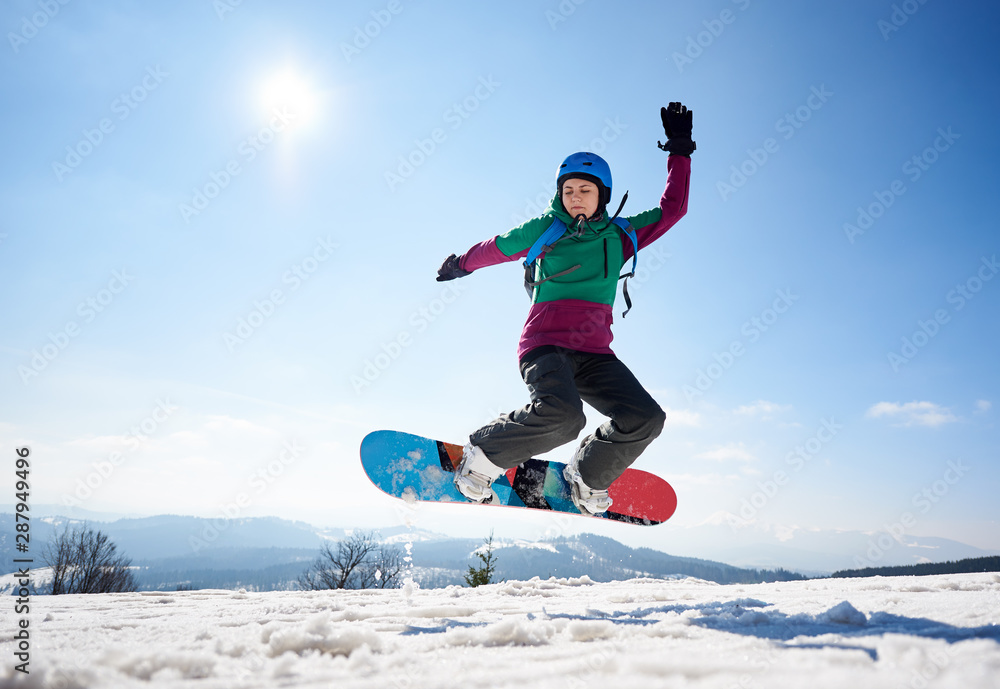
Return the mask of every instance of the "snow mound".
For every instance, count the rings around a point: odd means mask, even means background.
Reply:
[[[567,630],[570,637],[573,641],[593,641],[593,640],[610,638],[615,635],[615,625],[609,621],[574,621],[567,625]]]
[[[589,586],[595,583],[588,575],[576,578],[561,578],[551,577],[545,581],[539,577],[535,577],[527,581],[514,581],[502,583],[500,591],[508,595],[536,595],[540,596],[555,595],[555,590],[566,587],[574,587]]]
[[[270,654],[275,657],[287,652],[303,655],[309,651],[318,651],[326,654],[347,656],[364,645],[374,650],[382,650],[382,638],[374,631],[368,627],[356,626],[341,627],[335,626],[328,611],[312,617],[302,624],[290,628],[269,624],[265,626],[261,633],[261,641],[269,646]]]
[[[859,626],[864,626],[868,622],[867,617],[848,602],[844,601],[816,617],[819,623],[834,624],[841,624]]]
[[[146,681],[182,679],[203,679],[211,676],[216,662],[216,656],[205,653],[164,652],[151,649],[140,653],[131,654],[123,653],[110,653],[104,658],[107,664],[127,676]]]
[[[422,608],[412,608],[407,611],[407,614],[412,617],[434,618],[447,617],[466,617],[474,615],[477,611],[475,608],[467,607],[449,606],[445,605]]]
[[[997,689],[1000,672],[1000,579],[992,573],[908,578],[818,580],[754,585],[706,585],[695,580],[653,580],[595,583],[588,578],[512,581],[475,588],[247,593],[227,591],[184,591],[161,595],[126,594],[32,597],[32,675],[20,678],[10,662],[0,666],[0,689],[163,689],[183,687],[265,689],[281,686],[370,688],[480,686],[528,689],[574,686],[684,686],[701,688],[808,687],[812,689],[927,687]],[[13,658],[14,642],[10,630],[0,644],[1,655]]]
[[[539,623],[524,619],[508,619],[482,628],[459,627],[450,629],[445,636],[445,642],[450,645],[494,647],[503,646],[538,646],[547,644],[557,631],[555,625],[547,623]]]

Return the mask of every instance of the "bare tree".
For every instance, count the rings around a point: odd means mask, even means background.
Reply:
[[[330,542],[323,545],[319,558],[298,578],[299,588],[306,590],[386,588],[398,587],[398,579],[403,567],[401,554],[398,548],[379,543],[375,533],[370,531],[358,531],[349,538],[339,541],[334,547]]]
[[[47,547],[43,556],[46,563],[53,571],[51,594],[131,592],[137,590],[137,584],[131,568],[131,560],[117,551],[117,547],[106,534],[83,525],[72,529],[68,527],[54,537]]]
[[[397,547],[391,547],[381,544],[374,554],[368,567],[363,570],[367,575],[367,585],[362,588],[394,588],[399,586],[399,580],[405,566],[402,551]]]

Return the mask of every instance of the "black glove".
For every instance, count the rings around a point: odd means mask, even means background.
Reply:
[[[460,258],[453,254],[446,259],[438,270],[438,274],[437,281],[447,281],[466,276],[472,273],[460,268]]]
[[[686,108],[682,103],[672,102],[665,108],[661,108],[661,119],[667,139],[666,145],[658,141],[659,148],[672,154],[683,155],[689,157],[696,148],[696,144],[692,139],[692,121],[693,111]]]

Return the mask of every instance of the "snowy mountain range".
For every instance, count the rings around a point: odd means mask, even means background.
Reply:
[[[156,517],[120,519],[104,523],[88,522],[108,535],[122,553],[131,558],[141,589],[214,588],[244,588],[258,590],[286,590],[315,559],[324,541],[338,541],[351,533],[343,529],[317,529],[305,523],[271,518],[251,518],[228,521],[210,520],[193,517],[165,515]],[[524,579],[536,576],[589,576],[596,581],[622,580],[639,576],[655,577],[692,576],[721,583],[762,581],[793,576],[788,573],[766,574],[706,560],[673,556],[650,549],[633,549],[606,537],[587,534],[544,541],[494,541],[498,562],[497,579]],[[400,555],[412,554],[412,578],[424,587],[436,587],[462,583],[475,551],[483,545],[482,540],[453,538],[423,530],[395,527],[378,532],[383,542],[399,547]],[[55,515],[33,519],[32,543],[43,544],[66,525],[84,522]],[[9,539],[0,539],[0,555],[6,563],[14,558]],[[12,532],[13,515],[1,514],[0,533]],[[32,550],[36,569],[44,565],[44,548],[40,545]]]
[[[981,549],[952,539],[909,535],[901,528],[890,534],[891,528],[874,532],[810,529],[757,522],[747,523],[727,513],[720,513],[698,526],[671,529],[666,537],[672,551],[695,557],[709,558],[726,562],[739,567],[764,568],[781,567],[806,574],[821,575],[844,569],[907,565],[1000,555],[1000,551]]]
[[[696,527],[666,530],[664,540],[678,556],[647,548],[631,548],[609,538],[588,534],[543,541],[497,540],[494,545],[498,558],[499,579],[589,576],[598,582],[638,577],[692,576],[721,583],[772,580],[777,577],[757,571],[784,569],[818,576],[843,568],[936,562],[999,554],[945,539],[913,538],[892,539],[886,534],[778,529],[760,524],[734,530],[724,519]],[[317,556],[323,541],[337,541],[352,533],[348,528],[318,528],[307,523],[271,517],[213,520],[187,516],[123,517],[93,513],[62,516],[65,507],[37,505],[32,509],[32,552],[36,569],[42,566],[44,546],[56,531],[68,524],[86,521],[105,532],[140,569],[140,586],[149,589],[177,587],[275,589],[287,588]],[[413,578],[426,587],[461,583],[482,540],[455,538],[419,529],[393,527],[379,530],[382,540],[412,553]],[[14,516],[0,505],[0,561],[12,572]]]

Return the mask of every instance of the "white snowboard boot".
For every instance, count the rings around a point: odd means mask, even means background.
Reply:
[[[599,515],[604,513],[610,508],[612,501],[607,490],[595,490],[586,485],[581,476],[578,467],[581,451],[579,447],[563,471],[564,477],[570,485],[571,491],[571,498],[574,504],[582,514]]]
[[[479,447],[471,444],[466,444],[463,449],[463,459],[457,468],[454,483],[459,492],[472,501],[483,503],[491,503],[497,496],[491,487],[492,482],[504,473],[504,469],[493,464]]]

